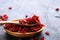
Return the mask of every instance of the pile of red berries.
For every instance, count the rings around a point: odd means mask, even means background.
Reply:
[[[25,33],[28,32],[35,32],[41,29],[44,25],[40,23],[39,18],[39,17],[35,15],[29,18],[21,19],[18,21],[22,24],[26,23],[29,24],[33,24],[37,23],[37,25],[33,26],[22,26],[18,24],[5,24],[4,28],[9,30],[13,32]]]
[[[8,15],[6,14],[2,15],[4,16],[0,15],[0,21],[7,21],[8,17]]]

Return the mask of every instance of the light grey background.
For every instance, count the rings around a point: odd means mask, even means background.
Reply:
[[[60,18],[56,18],[55,16],[60,16],[60,9],[59,12],[56,12],[55,10],[56,8],[60,8],[60,0],[0,0],[0,15],[7,14],[8,14],[9,18],[8,20],[10,20],[20,18],[25,18],[25,15],[29,15],[27,16],[30,17],[34,15],[34,14],[39,16],[40,17],[40,21],[45,25],[45,29],[43,31],[43,35],[45,36],[45,40],[60,40]],[[0,33],[1,37],[0,35],[0,40],[5,40],[5,31],[1,25],[0,27]],[[47,31],[51,34],[49,36],[45,35],[45,31]],[[10,10],[8,9],[11,5],[12,9]],[[9,39],[8,38],[8,40],[9,40]]]

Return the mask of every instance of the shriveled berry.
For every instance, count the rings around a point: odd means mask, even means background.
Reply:
[[[9,7],[9,10],[13,9],[11,8],[13,7]]]
[[[56,8],[56,11],[59,11],[59,8]]]
[[[49,32],[45,32],[46,35],[49,35]]]

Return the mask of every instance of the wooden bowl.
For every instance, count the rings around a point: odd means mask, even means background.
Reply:
[[[28,32],[24,34],[23,33],[13,32],[9,30],[5,29],[6,32],[10,35],[17,37],[31,37],[36,35],[41,32],[44,28],[43,26],[41,29],[35,32]]]
[[[28,32],[24,34],[23,33],[13,32],[9,30],[5,29],[6,32],[10,35],[17,37],[31,37],[36,35],[41,32],[42,32],[43,28],[44,30],[44,25],[41,29],[35,32]],[[18,21],[20,19],[14,19],[16,20],[11,20],[14,21]]]

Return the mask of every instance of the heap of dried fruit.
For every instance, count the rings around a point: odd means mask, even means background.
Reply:
[[[7,21],[8,17],[8,15],[6,14],[2,15],[4,16],[0,15],[0,21]]]
[[[29,18],[21,19],[18,21],[22,24],[26,23],[29,24],[33,24],[37,23],[37,25],[33,26],[23,26],[16,24],[5,24],[4,28],[9,30],[13,32],[25,33],[28,32],[35,32],[41,29],[44,25],[40,23],[39,18],[39,17],[35,15]]]

